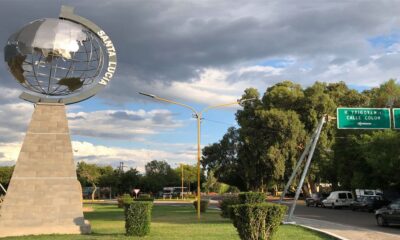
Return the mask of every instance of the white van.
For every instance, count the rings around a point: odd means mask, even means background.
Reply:
[[[322,202],[323,206],[326,207],[331,207],[333,208],[346,206],[347,207],[354,201],[353,194],[349,191],[333,191],[335,192],[331,192],[329,196],[324,200]]]

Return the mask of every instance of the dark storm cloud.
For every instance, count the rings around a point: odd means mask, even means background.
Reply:
[[[61,1],[76,8],[76,13],[93,21],[103,28],[111,38],[118,51],[119,65],[115,80],[102,96],[124,101],[136,98],[131,89],[140,89],[151,82],[161,82],[167,84],[173,81],[190,81],[199,74],[199,70],[209,67],[218,68],[232,68],[248,63],[256,63],[264,59],[289,56],[321,64],[313,69],[313,73],[318,74],[326,70],[329,64],[345,64],[348,59],[355,59],[361,62],[366,62],[371,50],[366,38],[391,32],[393,26],[399,26],[398,12],[400,2],[396,1],[300,1],[145,1],[132,1],[122,0],[92,2],[94,1]],[[1,2],[0,42],[4,44],[8,36],[30,21],[40,18],[58,16],[60,5],[59,1],[41,0],[32,2],[19,0],[7,0]],[[16,82],[11,82],[9,77],[3,84],[12,87],[16,86]],[[1,75],[7,74],[2,66]],[[289,71],[286,78],[292,76]]]

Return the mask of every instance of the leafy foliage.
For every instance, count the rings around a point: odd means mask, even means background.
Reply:
[[[262,192],[243,192],[245,193],[241,193],[238,195],[239,201],[242,204],[254,204],[261,203],[265,202],[266,198],[266,194]]]
[[[236,196],[228,196],[230,197],[226,197],[220,201],[219,202],[219,206],[221,210],[221,216],[225,218],[231,218],[232,214],[232,210],[231,206],[234,205],[240,204],[239,198]]]
[[[126,235],[131,236],[144,236],[150,233],[150,229],[151,219],[151,214],[153,203],[148,201],[135,201],[126,207],[125,212],[125,223]]]
[[[128,205],[132,203],[133,202],[133,198],[128,194],[123,194],[122,196],[117,199],[118,203],[118,207],[121,208],[122,208],[126,205]]]
[[[7,189],[8,186],[13,172],[14,170],[14,166],[4,166],[0,167],[0,182],[3,186],[3,187]],[[1,189],[0,191],[0,195],[4,194],[3,193]]]
[[[239,128],[230,128],[220,141],[205,147],[203,151],[202,164],[209,172],[213,172],[218,182],[229,184],[246,191],[259,191],[271,188],[283,187],[283,183],[287,181],[308,139],[320,120],[325,114],[335,116],[337,107],[400,107],[400,85],[394,80],[390,80],[379,87],[361,93],[348,88],[344,82],[326,84],[318,82],[304,89],[300,85],[287,81],[280,82],[268,88],[261,99],[257,90],[252,88],[246,89],[241,99],[257,98],[256,100],[244,102],[243,109],[237,111],[236,116]],[[313,188],[318,182],[331,182],[334,189],[344,188],[377,187],[382,189],[395,187],[399,188],[398,180],[390,169],[397,170],[396,158],[399,154],[397,149],[393,147],[397,142],[392,135],[398,134],[393,131],[337,130],[334,122],[329,122],[325,124],[315,151],[306,182]],[[372,175],[374,180],[370,181]]]
[[[260,203],[256,204],[245,204],[233,205],[232,208],[233,223],[237,230],[241,239],[246,240],[264,240],[271,239],[273,235],[277,230],[286,212],[287,207],[282,205],[267,203]]]
[[[209,204],[209,200],[207,199],[201,199],[200,202],[200,212],[206,212],[207,209]],[[199,201],[195,200],[193,203],[194,206],[197,211],[198,206],[197,203]]]

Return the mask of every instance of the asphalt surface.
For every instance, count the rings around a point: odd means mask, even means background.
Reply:
[[[297,217],[320,220],[331,222],[354,227],[368,229],[372,231],[381,232],[398,235],[400,236],[400,225],[394,226],[385,227],[381,227],[377,226],[375,218],[374,213],[365,212],[359,211],[353,211],[349,209],[344,208],[340,209],[336,209],[316,207],[305,207],[304,201],[300,200],[296,206],[294,214]],[[161,201],[157,201],[154,203],[161,205],[179,206],[188,205],[192,205],[192,202],[168,201],[163,202]],[[210,207],[216,207],[218,202],[212,199]],[[292,201],[284,201],[288,206],[291,205]]]
[[[307,218],[332,222],[350,226],[365,228],[370,230],[400,235],[400,225],[394,226],[385,227],[381,227],[377,226],[375,218],[374,213],[363,212],[359,211],[354,211],[345,208],[341,209],[336,209],[316,207],[309,207],[305,206],[304,201],[299,201],[295,209],[294,215],[298,217]]]

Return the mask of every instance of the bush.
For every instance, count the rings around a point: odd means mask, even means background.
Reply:
[[[138,198],[133,200],[134,201],[148,201],[153,202],[154,200],[154,198]]]
[[[152,198],[150,194],[141,194],[137,197],[140,199],[147,199]]]
[[[125,223],[126,235],[131,236],[143,236],[147,235],[150,231],[151,216],[151,212],[153,204],[152,202],[144,201],[135,201],[125,207]]]
[[[248,240],[266,240],[271,239],[273,235],[277,230],[287,210],[286,206],[282,205],[267,203],[260,203],[256,204],[241,204],[232,206],[232,213],[233,223],[237,230],[241,239]]]
[[[207,209],[209,204],[209,200],[207,199],[201,199],[200,202],[200,212],[206,212]],[[193,202],[193,204],[197,212],[197,200]]]
[[[150,194],[142,194],[140,195],[139,195],[137,199],[134,199],[134,201],[149,201],[153,202],[154,201],[154,197],[153,199]]]
[[[219,206],[221,210],[221,216],[225,218],[230,218],[231,216],[231,206],[234,205],[240,204],[239,199],[237,196],[231,196],[225,198],[219,202]]]
[[[183,197],[186,198],[195,198],[198,197],[194,194],[183,194]]]
[[[123,194],[122,196],[117,199],[118,203],[118,207],[121,208],[123,208],[125,204],[126,205],[129,204],[133,202],[133,198],[128,194]]]
[[[262,192],[246,192],[238,194],[241,205],[242,204],[252,204],[261,203],[265,202],[266,196],[266,194]]]

